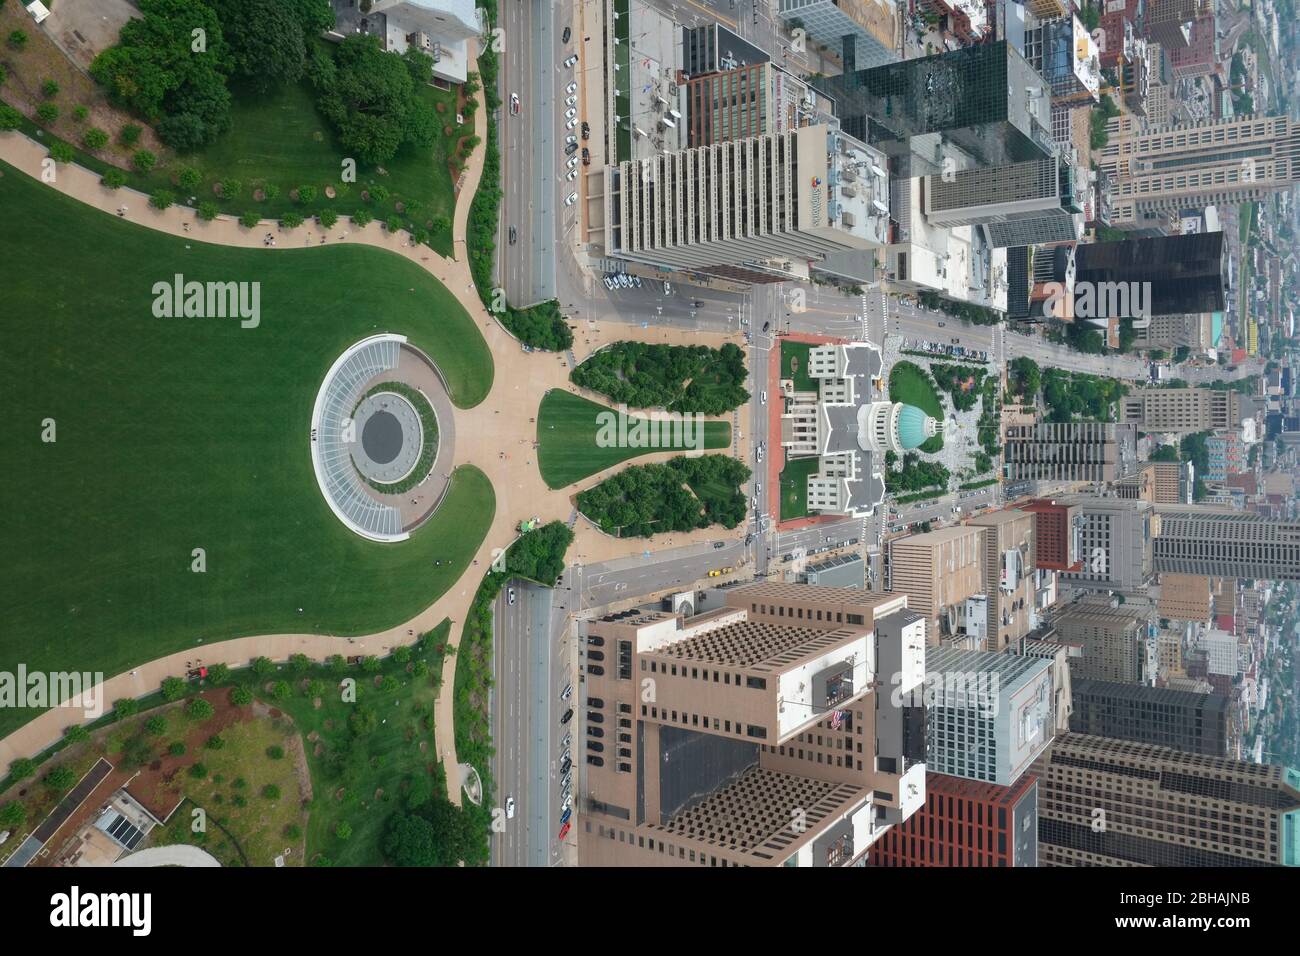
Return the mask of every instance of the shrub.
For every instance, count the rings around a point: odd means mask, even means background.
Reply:
[[[200,203],[197,209],[197,216],[204,221],[213,221],[219,215],[219,208],[215,202],[209,200]]]
[[[251,668],[254,674],[260,678],[265,678],[275,670],[275,665],[270,659],[263,656],[259,656],[252,661]]]
[[[72,115],[74,120],[79,123],[85,121],[89,115],[89,109],[84,105],[77,105],[73,110]]]
[[[23,825],[26,819],[26,811],[23,805],[15,800],[0,806],[0,828],[11,830],[16,830]]]
[[[401,646],[393,650],[391,657],[398,663],[404,665],[410,662],[412,653],[410,647],[406,646]]]
[[[386,202],[390,197],[390,193],[388,189],[380,184],[372,187],[368,190],[371,201],[381,205]]]
[[[97,150],[104,148],[109,143],[109,136],[104,130],[97,128],[90,128],[85,131],[82,136],[82,142],[88,149]]]
[[[250,229],[257,227],[261,220],[260,214],[251,210],[242,214],[239,219],[240,224],[245,228]]]
[[[164,715],[156,715],[145,722],[145,732],[152,736],[161,736],[167,732],[167,721]]]
[[[266,754],[270,759],[279,760],[284,757],[284,751],[282,747],[278,745],[271,745],[266,750]]]
[[[281,796],[281,792],[278,786],[273,784],[267,784],[262,788],[261,795],[266,799],[272,801],[278,800]]]
[[[288,699],[292,694],[291,686],[286,680],[281,680],[274,683],[272,691],[273,695],[277,700],[284,701]]]
[[[373,219],[372,215],[367,211],[363,209],[359,209],[351,215],[350,219],[353,225],[359,228],[362,228],[369,224]]]
[[[177,181],[180,188],[187,191],[192,191],[198,188],[201,182],[201,175],[198,170],[191,167],[185,167],[179,172]]]
[[[309,204],[315,201],[318,195],[317,187],[313,185],[303,185],[298,188],[298,202],[305,204]]]
[[[56,104],[49,102],[43,102],[37,107],[36,114],[38,118],[44,123],[49,124],[57,120],[60,114],[59,108]]]
[[[206,777],[208,773],[206,766],[201,763],[194,763],[189,770],[189,775],[196,779],[202,779]]]
[[[125,124],[119,132],[118,139],[120,144],[127,147],[134,146],[138,141],[142,133],[142,127],[135,124]]]
[[[49,156],[58,163],[71,163],[75,158],[75,152],[72,146],[67,143],[60,141],[50,143],[49,152]]]
[[[59,93],[60,87],[56,80],[48,79],[42,83],[41,88],[42,95],[47,98],[53,98]]]
[[[231,785],[233,789],[240,790],[247,788],[247,783],[245,779],[240,776],[233,781]]]
[[[289,668],[294,674],[301,675],[306,673],[311,667],[311,660],[307,655],[300,653],[295,653],[289,659]]]
[[[214,709],[210,703],[203,698],[197,697],[189,702],[186,706],[186,713],[192,719],[198,721],[205,720],[211,717],[214,713]]]
[[[26,45],[28,38],[27,34],[21,30],[14,30],[8,36],[8,43],[13,49],[21,51]]]
[[[21,113],[17,110],[5,103],[0,103],[0,131],[16,129],[20,126],[23,118]]]
[[[114,701],[113,709],[118,719],[128,718],[139,712],[139,702],[132,698],[125,698]]]
[[[247,706],[252,703],[253,695],[251,691],[245,687],[240,686],[233,689],[230,696],[230,700],[233,705],[241,707]]]
[[[346,840],[352,835],[352,829],[349,823],[345,821],[340,821],[336,826],[334,830],[335,836],[342,840]]]
[[[268,183],[263,188],[264,197],[268,200],[273,200],[279,197],[281,191],[279,186],[273,183]]]
[[[325,209],[318,212],[317,219],[320,225],[325,229],[330,229],[335,225],[338,219],[337,213],[329,209]]]
[[[288,824],[284,827],[283,834],[287,839],[296,840],[300,838],[302,832],[300,827],[295,824]]]
[[[0,67],[0,85],[4,85],[3,84],[7,78],[7,72],[1,64]]]
[[[107,188],[115,191],[126,183],[126,176],[120,169],[114,168],[110,168],[104,174],[101,179],[101,184]]]
[[[186,683],[180,678],[172,676],[163,680],[161,687],[163,696],[166,701],[173,702],[180,699],[186,695],[187,687]]]
[[[132,162],[136,169],[146,173],[153,169],[157,161],[157,157],[150,151],[146,149],[141,149],[133,153]]]
[[[218,735],[211,735],[205,743],[205,745],[208,749],[215,750],[219,750],[223,748],[225,743],[224,739]]]
[[[396,216],[390,216],[385,223],[385,228],[391,233],[398,233],[402,228],[403,224],[401,219]]]
[[[44,782],[49,789],[60,792],[69,790],[76,782],[77,778],[75,773],[69,768],[65,766],[60,766],[51,770],[47,775]]]
[[[186,751],[185,743],[178,741],[171,743],[168,749],[170,754],[176,757],[183,756]]]
[[[149,205],[159,210],[165,210],[175,203],[175,195],[170,191],[165,189],[156,190],[149,198]]]
[[[80,743],[89,739],[90,735],[88,730],[83,725],[69,725],[64,732],[64,740],[70,744]]]
[[[303,219],[301,215],[293,212],[287,212],[281,218],[280,223],[283,228],[288,229],[294,229],[302,225]]]
[[[35,762],[29,758],[17,758],[11,762],[8,769],[9,775],[14,781],[25,779],[34,775],[36,767]]]
[[[366,655],[361,662],[361,667],[364,672],[369,673],[374,673],[378,671],[380,667],[380,661],[373,655]]]

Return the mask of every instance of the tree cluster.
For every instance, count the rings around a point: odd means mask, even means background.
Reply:
[[[539,350],[558,352],[568,349],[573,343],[573,334],[559,308],[558,300],[550,300],[525,309],[508,308],[501,316],[502,325],[524,344]]]
[[[987,370],[969,366],[930,363],[930,372],[938,387],[949,394],[956,409],[962,411],[973,409],[981,394],[980,387]],[[963,385],[972,378],[973,382],[969,390]]]
[[[1050,367],[1043,375],[1043,389],[1044,401],[1049,411],[1048,420],[1054,422],[1066,422],[1081,420],[1104,422],[1113,420],[1112,405],[1128,392],[1128,387],[1115,379],[1080,373],[1072,373]]]
[[[695,458],[677,457],[665,463],[630,467],[577,496],[578,508],[606,533],[622,537],[646,537],[665,532],[685,532],[719,523],[730,530],[745,520],[746,500],[740,487],[750,476],[750,469],[743,463],[725,455],[707,455]]]
[[[735,409],[749,400],[750,394],[744,387],[747,372],[743,350],[730,342],[717,349],[703,346],[675,346],[626,341],[617,343],[593,355],[572,371],[570,378],[577,385],[601,393],[613,401],[634,408],[664,408],[674,413],[716,415]]]

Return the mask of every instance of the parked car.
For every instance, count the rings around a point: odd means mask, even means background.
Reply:
[[[567,760],[561,763],[559,770],[559,774],[563,775],[568,773],[571,767],[571,761]]]
[[[512,92],[510,95],[510,111],[512,115],[518,115],[521,109],[520,100],[517,93]]]
[[[570,56],[563,61],[563,66],[566,68],[572,68],[578,62],[578,56],[575,54]]]
[[[572,182],[576,180],[578,173],[576,169],[569,171],[566,175],[566,181]]]
[[[588,764],[599,767],[603,765],[603,757],[589,754],[586,759]]]
[[[590,127],[588,122],[583,121],[581,125],[581,133],[583,139],[589,139],[590,135]]]
[[[584,165],[590,165],[590,150],[586,147],[582,147],[581,156],[582,154],[582,160]]]
[[[571,754],[569,749],[565,749],[561,756],[561,765],[563,765],[571,763]]]
[[[564,689],[561,694],[561,700],[569,700],[572,694],[573,688],[571,683],[568,683]]]
[[[670,295],[672,291],[671,284],[667,281],[663,281],[663,289],[664,295]]]
[[[513,819],[515,812],[515,802],[512,796],[508,796],[505,805],[506,819]]]
[[[569,83],[565,90],[566,94],[572,94],[576,93],[577,86],[576,81]]]
[[[573,135],[568,135],[566,138],[566,145],[572,145],[576,146],[578,143],[577,137]]]
[[[565,201],[565,206],[571,206],[575,204],[577,200],[577,192],[569,194]]]
[[[572,118],[567,120],[565,125],[567,129],[572,129],[576,126],[577,122],[576,118]]]
[[[571,740],[571,733],[566,733],[564,737],[561,742],[561,746],[565,748],[569,747]]]
[[[566,155],[571,155],[577,152],[578,148],[577,143],[573,144],[568,144],[565,149]]]
[[[565,99],[566,106],[572,107],[576,106],[577,99],[575,95],[570,95]]]
[[[574,169],[577,167],[579,160],[577,156],[571,155],[570,156],[566,163],[567,168]]]
[[[576,117],[576,108],[570,106],[565,112],[565,118],[570,119]]]
[[[566,725],[572,718],[574,713],[572,708],[568,708],[562,716],[560,722],[562,725]]]
[[[603,279],[605,285],[608,290],[613,291],[615,287],[615,284],[611,276],[606,275]]]
[[[562,44],[566,44],[569,42],[571,35],[571,26],[566,26],[562,33],[561,40]]]
[[[568,834],[571,828],[571,824],[567,822],[562,825],[557,838],[562,841]]]
[[[567,824],[571,818],[572,812],[572,807],[565,809],[561,816],[560,821],[563,824]]]

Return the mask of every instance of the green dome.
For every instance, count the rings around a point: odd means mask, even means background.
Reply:
[[[898,428],[899,440],[902,447],[909,450],[917,448],[927,440],[926,424],[929,417],[924,411],[914,406],[904,404],[900,412],[898,420]]]

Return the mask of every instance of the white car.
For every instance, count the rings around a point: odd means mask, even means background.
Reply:
[[[565,141],[567,145],[577,145],[578,141],[577,137],[573,135],[567,136]]]
[[[760,394],[760,404],[766,404],[767,398],[767,394],[766,390],[762,390]]]
[[[576,117],[576,108],[571,107],[566,110],[565,115],[566,119],[571,119]]]
[[[571,169],[576,168],[579,161],[579,159],[576,155],[570,157],[567,162],[567,167]]]
[[[518,115],[520,112],[520,101],[517,93],[512,92],[510,95],[510,111],[512,115]]]
[[[574,81],[569,83],[565,90],[566,94],[575,94],[577,87],[576,81]]]
[[[578,122],[576,118],[572,118],[567,120],[566,125],[566,129],[571,129],[575,128]]]
[[[613,291],[615,287],[615,284],[613,280],[610,276],[604,276],[604,283],[609,290]]]
[[[562,700],[567,700],[571,697],[573,689],[572,684],[568,683],[565,688],[561,695]]]
[[[512,797],[508,796],[505,805],[506,819],[513,819],[515,812],[515,802]]]
[[[565,201],[565,206],[571,206],[575,204],[577,200],[577,192],[569,194]]]
[[[563,66],[566,68],[571,68],[578,62],[578,56],[575,54],[570,56],[563,61]]]
[[[577,100],[576,95],[571,95],[566,98],[566,106],[575,107]]]

